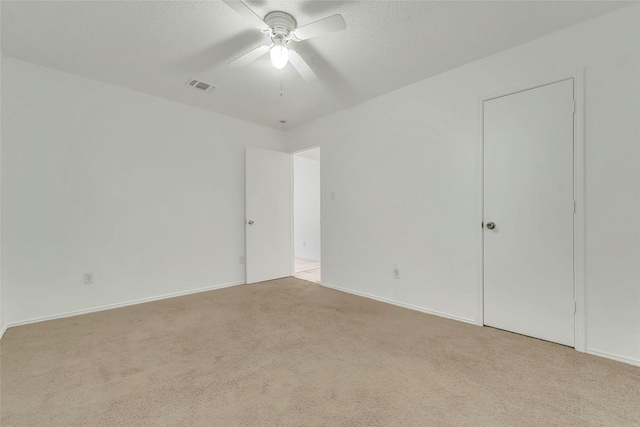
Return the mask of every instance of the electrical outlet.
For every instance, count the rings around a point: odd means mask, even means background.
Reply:
[[[93,284],[93,273],[84,273],[84,284]]]
[[[394,278],[397,279],[399,279],[399,269],[397,265],[395,264],[394,263],[393,270]]]
[[[240,256],[240,264],[245,264],[245,256]]]

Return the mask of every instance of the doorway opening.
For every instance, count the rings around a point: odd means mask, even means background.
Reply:
[[[293,262],[294,268],[294,277],[316,283],[321,283],[321,224],[320,217],[321,213],[320,154],[320,147],[294,153],[293,170],[293,188],[294,258]]]

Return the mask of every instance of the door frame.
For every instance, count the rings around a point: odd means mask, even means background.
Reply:
[[[322,197],[322,153],[323,151],[320,145],[316,145],[310,147],[290,152],[292,158],[291,165],[291,190],[292,210],[291,214],[292,222],[291,220],[292,252],[291,277],[295,276],[295,228],[294,230],[295,220],[294,212],[295,206],[294,192],[295,178],[295,161],[294,156],[303,152],[318,148],[320,151],[320,245],[321,269],[322,271],[323,247],[322,218],[322,204],[323,206]],[[323,285],[322,280],[322,275],[321,273],[320,285]]]
[[[585,252],[585,211],[584,182],[584,144],[584,118],[585,114],[584,99],[585,70],[582,68],[571,75],[567,75],[561,78],[544,79],[532,84],[522,85],[511,90],[504,90],[499,93],[481,100],[482,121],[480,150],[476,158],[477,206],[479,217],[478,223],[482,227],[478,235],[479,267],[477,321],[478,326],[484,326],[484,229],[483,225],[484,205],[484,103],[494,99],[568,80],[573,78],[574,94],[574,105],[573,178],[573,189],[575,205],[573,228],[573,269],[575,310],[574,319],[574,346],[577,351],[586,352],[586,329]]]

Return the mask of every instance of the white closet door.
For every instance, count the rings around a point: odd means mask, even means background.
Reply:
[[[491,326],[574,347],[573,221],[574,210],[573,197],[573,79],[485,101],[484,109],[484,324]]]

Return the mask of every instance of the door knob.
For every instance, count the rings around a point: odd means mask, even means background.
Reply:
[[[490,222],[486,224],[486,227],[491,230],[495,228],[495,224],[494,222]]]
[[[254,223],[254,221],[253,220],[249,220],[248,223],[249,225],[253,225]]]

